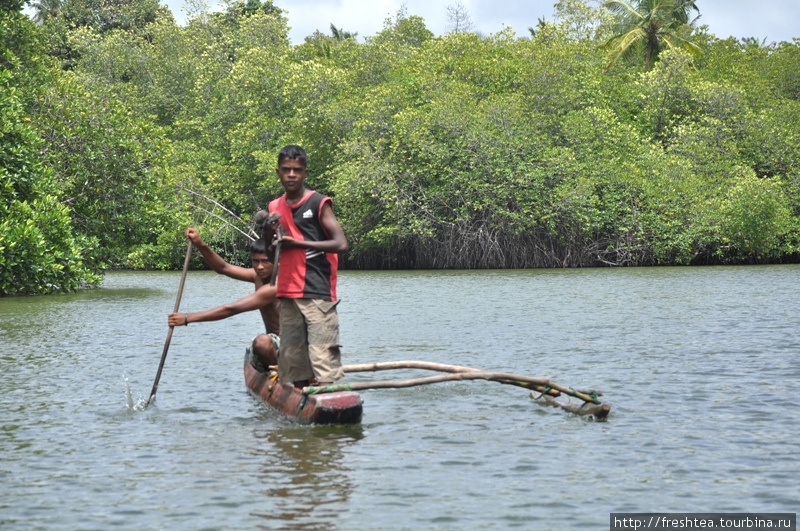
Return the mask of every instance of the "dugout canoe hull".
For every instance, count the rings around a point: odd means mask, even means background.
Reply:
[[[357,392],[345,391],[312,395],[306,395],[292,385],[283,384],[276,381],[272,381],[268,373],[258,371],[250,361],[249,351],[245,356],[244,363],[244,374],[246,386],[253,395],[261,399],[286,418],[302,424],[357,424],[361,421],[363,410],[363,401]]]

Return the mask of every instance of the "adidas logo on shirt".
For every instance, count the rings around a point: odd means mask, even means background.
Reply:
[[[313,213],[311,209],[307,209],[302,215],[302,216],[304,219],[308,219],[313,217]]]

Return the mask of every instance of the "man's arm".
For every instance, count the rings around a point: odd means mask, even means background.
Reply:
[[[258,288],[255,292],[240,299],[232,303],[226,304],[209,310],[189,313],[177,312],[168,315],[168,326],[182,326],[194,322],[214,321],[224,319],[237,314],[262,308],[276,301],[277,287],[266,284]]]
[[[330,202],[326,201],[323,205],[320,219],[320,223],[329,236],[329,240],[317,241],[313,241],[297,240],[288,236],[283,236],[282,241],[282,245],[289,247],[302,247],[330,253],[345,253],[348,249],[348,245],[343,231],[333,212]]]
[[[191,227],[186,230],[185,235],[199,251],[209,266],[216,272],[227,276],[234,279],[251,282],[255,280],[255,271],[251,268],[244,268],[227,263],[202,240],[197,229]]]

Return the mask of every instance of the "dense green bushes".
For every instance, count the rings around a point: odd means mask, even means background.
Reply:
[[[96,240],[73,229],[69,208],[58,201],[58,187],[52,169],[41,161],[40,152],[46,147],[26,106],[40,93],[40,85],[48,80],[48,73],[39,54],[31,23],[16,10],[4,5],[0,12],[0,41],[3,50],[0,59],[0,296],[66,290],[98,282],[100,269],[95,260]]]
[[[401,12],[386,21],[384,30],[363,40],[318,34],[296,47],[287,42],[287,19],[269,2],[232,4],[225,14],[198,13],[182,28],[150,1],[131,9],[123,27],[49,20],[49,50],[68,71],[51,70],[35,93],[6,76],[3,111],[19,130],[14,138],[27,160],[39,162],[34,178],[4,170],[6,186],[26,187],[34,200],[60,206],[48,210],[74,235],[65,239],[88,273],[100,267],[177,268],[182,254],[182,231],[188,223],[200,224],[206,239],[232,258],[242,251],[248,219],[281,191],[274,173],[276,152],[288,142],[304,145],[312,158],[309,185],[331,195],[352,248],[343,264],[357,268],[468,268],[757,263],[798,260],[800,207],[800,42],[761,46],[698,32],[691,38],[703,48],[702,58],[666,49],[646,74],[639,56],[608,67],[598,46],[610,33],[607,15],[578,0],[558,2],[556,24],[541,24],[532,38],[517,38],[509,29],[488,37],[463,32],[435,38],[420,18]],[[4,191],[4,220],[18,231],[29,214]],[[22,260],[21,270],[2,269],[8,279],[36,269]],[[12,106],[6,102],[17,86],[27,95]],[[42,241],[5,230],[8,240]]]

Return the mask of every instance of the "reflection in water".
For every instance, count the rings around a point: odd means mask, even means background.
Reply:
[[[275,519],[292,529],[305,530],[327,528],[346,504],[354,487],[350,477],[350,470],[343,458],[346,449],[363,438],[363,426],[292,426],[276,429],[274,423],[268,423],[256,430],[254,434],[257,439],[263,440],[261,447],[269,457],[259,475],[267,486],[266,496],[271,502],[272,508],[267,512],[252,514],[270,521],[268,528],[275,529]]]

